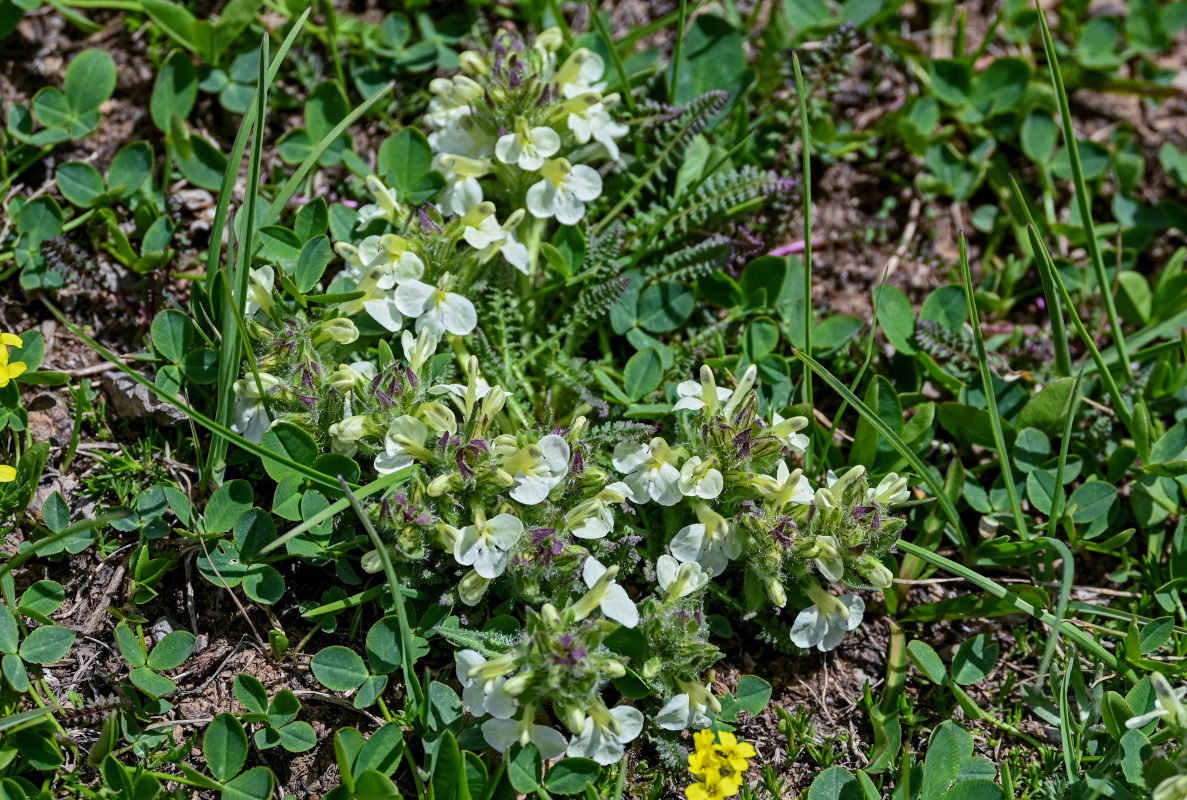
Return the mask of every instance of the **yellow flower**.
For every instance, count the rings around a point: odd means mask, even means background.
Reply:
[[[739,742],[734,734],[724,731],[719,733],[719,742],[718,749],[724,762],[732,769],[740,773],[746,771],[749,767],[748,759],[756,757],[756,751],[750,743]]]
[[[0,333],[0,388],[6,386],[10,380],[24,373],[27,368],[26,364],[18,361],[10,364],[8,346],[22,346],[24,342],[17,336],[10,333]]]
[[[715,750],[715,735],[713,731],[709,729],[704,729],[694,733],[693,737],[695,750],[699,752],[708,750],[710,751]]]
[[[685,790],[685,796],[690,800],[723,800],[739,793],[741,782],[735,777],[709,774],[704,782],[691,783]]]
[[[707,780],[710,775],[719,775],[722,767],[724,765],[715,749],[698,749],[688,755],[688,771],[695,777],[702,780]]]
[[[12,482],[16,478],[17,472],[14,467],[7,465],[0,464],[0,483]]]

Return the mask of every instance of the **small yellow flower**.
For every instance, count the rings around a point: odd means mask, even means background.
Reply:
[[[704,729],[694,733],[693,737],[695,750],[699,752],[704,751],[711,751],[715,750],[715,735],[713,731],[709,729]]]
[[[16,478],[17,472],[14,467],[7,465],[0,464],[0,483],[12,482]]]
[[[722,759],[730,768],[739,773],[744,772],[750,767],[748,759],[756,757],[756,751],[751,743],[739,742],[734,733],[724,732],[718,733],[719,741],[719,749]]]
[[[720,774],[723,763],[715,749],[698,749],[688,755],[688,770],[695,778],[706,780],[711,775],[715,776]]]
[[[710,774],[705,781],[691,784],[685,789],[685,796],[690,800],[724,800],[739,793],[741,782],[735,777]]]
[[[27,368],[26,364],[20,361],[9,363],[9,346],[22,346],[24,342],[17,336],[10,333],[0,333],[0,388],[6,386],[11,379],[15,378],[25,372]]]

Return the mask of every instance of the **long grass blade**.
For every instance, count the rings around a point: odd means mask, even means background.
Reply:
[[[1108,667],[1123,674],[1132,682],[1136,682],[1137,678],[1132,669],[1118,660],[1114,654],[1105,648],[1090,634],[1021,598],[994,581],[956,562],[906,541],[899,541],[897,548],[953,575],[964,578],[992,596],[1010,603],[1021,612],[1057,629],[1062,635],[1074,641],[1083,649],[1090,652]]]
[[[265,122],[269,81],[266,69],[269,39],[266,33],[261,42],[255,108],[256,114],[245,200],[246,219],[241,232],[238,255],[230,268],[227,282],[236,291],[232,293],[222,292],[221,313],[219,321],[222,344],[219,350],[219,366],[216,387],[215,421],[224,428],[229,428],[234,400],[233,386],[239,375],[241,347],[248,343],[241,337],[238,321],[244,313],[253,249]],[[207,485],[211,480],[221,483],[229,441],[220,435],[215,435],[200,474],[200,485]],[[208,283],[213,299],[220,284]],[[228,171],[237,170],[237,164],[228,163]]]
[[[1071,374],[1071,363],[1067,332],[1063,315],[1062,302],[1054,286],[1047,259],[1034,252],[1034,261],[1039,275],[1048,309],[1052,327],[1052,335],[1055,352],[1055,368],[1058,375],[1067,376]],[[1010,175],[1011,187],[1017,203],[1022,208],[1026,223],[1037,226],[1028,204],[1014,176]]]
[[[974,336],[974,341],[996,449],[1014,520],[1021,538],[1028,539],[1030,535],[1014,479],[1012,463],[1005,441],[993,381],[993,375],[988,363],[987,355],[977,309],[968,256],[966,239],[962,231],[958,237],[961,274],[968,312]]]
[[[802,155],[802,184],[804,211],[803,297],[802,334],[804,351],[811,356],[812,350],[811,340],[813,324],[812,293],[812,208],[811,185],[811,136],[807,109],[805,85],[798,53],[793,53],[792,58],[799,103],[803,146]],[[810,409],[814,407],[812,376],[810,368],[805,364],[803,376],[803,399]],[[813,446],[805,451],[805,472],[813,475]],[[816,425],[813,420],[807,430],[812,440]]]
[[[416,675],[412,656],[413,650],[412,634],[405,607],[403,585],[395,571],[389,550],[376,530],[347,482],[340,478],[342,489],[376,549],[379,555],[393,600],[397,618],[401,642],[402,671],[407,691],[412,695],[414,708],[420,708],[424,698],[423,689]]]
[[[1077,201],[1087,239],[1086,243],[1108,319],[1112,336],[1125,372],[1125,382],[1130,381],[1134,376],[1124,336],[1109,283],[1092,216],[1091,202],[1078,151],[1067,95],[1052,38],[1041,3],[1036,0],[1037,15],[1040,23],[1044,47],[1054,90],[1060,110],[1062,134],[1069,159]]]

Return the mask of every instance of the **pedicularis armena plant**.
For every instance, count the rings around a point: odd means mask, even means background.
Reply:
[[[807,418],[781,416],[758,389],[757,368],[696,365],[667,385],[666,404],[653,404],[654,416],[625,418],[537,369],[520,336],[559,282],[605,311],[626,292],[632,279],[598,274],[594,284],[557,264],[555,241],[593,246],[630,190],[631,153],[647,152],[646,137],[687,111],[638,108],[635,117],[609,92],[603,59],[585,48],[564,53],[560,32],[549,29],[528,44],[502,33],[488,54],[462,53],[460,74],[435,80],[424,126],[442,182],[432,199],[414,208],[376,175],[365,180],[373,201],[356,210],[347,238],[334,244],[342,265],[314,304],[291,292],[272,265],[253,270],[248,311],[255,361],[237,384],[236,430],[256,442],[273,426],[297,426],[323,448],[380,475],[400,473],[405,481],[367,509],[403,582],[464,610],[461,624],[438,629],[455,648],[456,678],[489,746],[501,751],[533,741],[546,759],[566,753],[611,765],[645,729],[653,739],[707,726],[720,705],[709,684],[719,651],[710,640],[704,602],[715,584],[741,586],[746,615],[796,611],[789,638],[803,648],[831,649],[861,624],[864,602],[847,588],[889,587],[891,574],[881,561],[904,523],[891,510],[908,498],[905,479],[892,475],[872,487],[860,465],[815,486],[802,472]],[[617,250],[651,246],[645,226],[614,223]],[[534,332],[537,355],[567,336],[559,328]],[[376,551],[361,556],[362,569],[378,573],[382,559]],[[485,622],[508,614],[519,620],[514,630]],[[712,95],[698,102],[702,116],[721,105]],[[496,343],[511,339],[518,350],[500,353]],[[776,175],[759,180],[787,188]],[[565,346],[580,356],[581,339]]]

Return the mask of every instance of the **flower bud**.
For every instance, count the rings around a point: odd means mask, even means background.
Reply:
[[[535,47],[548,52],[556,52],[563,45],[563,35],[561,31],[558,27],[551,27],[539,33],[536,37],[534,43]]]
[[[893,573],[879,560],[868,554],[864,554],[855,564],[857,572],[872,585],[880,589],[886,589],[893,585]]]
[[[359,332],[353,321],[341,317],[328,320],[315,326],[313,338],[315,346],[320,346],[332,341],[342,344],[351,344],[359,338]]]
[[[549,626],[555,628],[559,628],[563,622],[559,612],[553,604],[549,603],[544,603],[539,612],[541,619]]]
[[[477,605],[484,595],[491,581],[481,576],[472,569],[458,584],[458,595],[462,602],[469,606]]]
[[[460,530],[442,521],[437,523],[436,528],[441,545],[447,552],[452,552],[456,542],[460,535]]]
[[[766,589],[769,600],[775,606],[779,608],[785,607],[787,600],[787,596],[786,591],[782,583],[777,579],[771,579],[767,584]]]
[[[451,491],[455,490],[461,486],[461,479],[456,472],[451,471],[442,474],[438,476],[431,481],[426,489],[426,493],[432,497],[439,497]]]
[[[565,723],[569,730],[575,734],[579,734],[583,729],[586,716],[583,709],[575,705],[568,705],[564,707],[563,718]]]
[[[490,391],[484,399],[481,409],[481,418],[488,421],[493,420],[503,409],[506,399],[505,391],[497,385],[492,387]]]
[[[430,428],[440,433],[456,433],[456,419],[452,411],[446,406],[439,402],[432,401],[423,403],[417,408],[415,416],[421,420]]]
[[[489,66],[486,60],[478,52],[471,50],[467,50],[460,53],[458,57],[459,67],[464,71],[470,74],[487,76],[489,70]]]
[[[532,676],[532,672],[526,672],[515,676],[505,681],[503,688],[506,693],[512,696],[517,696],[523,693],[526,688]]]
[[[604,667],[603,674],[611,679],[615,679],[621,677],[626,674],[626,668],[622,663],[613,659],[604,662]]]
[[[747,368],[725,407],[724,412],[726,419],[732,417],[740,404],[753,387],[757,378],[757,369],[756,365],[752,364]]]

